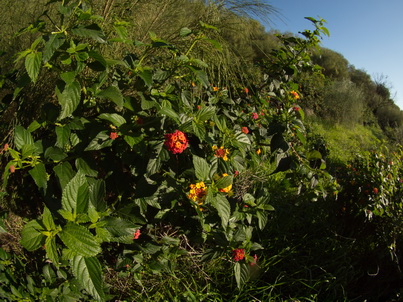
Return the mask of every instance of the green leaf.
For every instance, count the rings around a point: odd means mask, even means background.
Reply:
[[[205,159],[202,158],[195,155],[193,155],[193,166],[194,164],[196,178],[199,180],[204,181],[208,180],[209,176],[210,168],[210,166]]]
[[[211,198],[211,203],[216,210],[217,210],[218,214],[221,219],[221,222],[224,229],[228,226],[229,218],[230,218],[231,210],[230,204],[226,198],[226,197],[220,194],[215,195],[217,196]]]
[[[108,87],[97,94],[97,96],[101,98],[105,98],[109,99],[115,103],[119,108],[123,108],[124,102],[123,96],[119,88],[118,88],[114,86],[110,86]]]
[[[63,34],[59,33],[57,34],[52,34],[49,39],[45,44],[43,54],[43,60],[45,63],[49,61],[56,51],[58,49],[64,44],[65,40],[65,38]]]
[[[75,81],[76,73],[75,71],[71,71],[69,72],[62,73],[61,72],[60,77],[66,84],[71,84]]]
[[[271,152],[275,152],[277,149],[281,149],[285,152],[289,149],[289,145],[288,144],[281,133],[276,133],[272,138],[270,143],[271,151]]]
[[[153,80],[152,76],[153,76],[152,72],[149,70],[142,70],[138,72],[139,77],[143,80],[146,86],[151,87],[153,84]]]
[[[251,143],[249,137],[244,133],[241,132],[236,135],[236,137],[237,141],[243,144],[245,144],[250,145]]]
[[[57,126],[55,129],[55,130],[57,137],[56,146],[62,149],[67,145],[69,144],[69,139],[71,134],[71,130],[69,126],[67,125],[65,126]]]
[[[34,121],[28,126],[27,130],[30,132],[32,132],[40,128],[41,126],[41,124],[37,121],[36,120]]]
[[[256,216],[258,220],[258,225],[260,230],[263,230],[265,227],[268,221],[268,213],[266,212],[261,211],[257,211],[256,214]]]
[[[125,134],[124,139],[131,148],[133,148],[133,146],[139,143],[144,139],[143,135],[137,136],[126,135]]]
[[[106,210],[107,206],[105,199],[106,195],[106,186],[104,180],[100,179],[98,179],[91,183],[90,182],[89,191],[89,199],[90,203],[94,206],[97,211],[102,212]]]
[[[74,172],[70,163],[66,162],[62,162],[53,168],[54,171],[59,180],[60,185],[62,190],[64,190],[65,187],[70,181],[74,176]]]
[[[166,106],[167,107],[162,107],[160,111],[159,112],[160,114],[165,115],[173,119],[178,125],[180,124],[179,117],[179,116],[173,109]]]
[[[29,171],[29,173],[33,179],[35,183],[38,187],[39,189],[43,189],[46,193],[48,176],[46,172],[45,166],[43,163],[39,163],[33,168]]]
[[[75,256],[71,261],[72,272],[77,279],[80,283],[82,287],[98,301],[106,301],[105,296],[103,288],[102,273],[102,268],[97,258],[93,257],[88,258],[81,256]]]
[[[205,123],[198,123],[194,120],[192,120],[192,127],[193,131],[202,142],[205,138],[206,134],[206,130],[204,124]]]
[[[72,222],[68,222],[58,234],[65,245],[77,255],[88,257],[92,257],[98,255],[102,250],[100,244],[88,229],[83,226],[76,224]]]
[[[65,187],[62,193],[62,207],[63,209],[76,214],[85,213],[88,206],[89,192],[88,184],[84,172],[78,171],[77,173],[70,181]]]
[[[98,118],[111,122],[114,126],[119,127],[124,124],[126,123],[126,121],[124,117],[118,114],[114,113],[103,113],[99,115]]]
[[[25,225],[21,233],[21,239],[20,243],[23,247],[29,251],[33,251],[43,246],[43,245],[45,241],[45,236],[40,232],[44,231],[44,229],[42,225],[41,226],[37,220],[32,220]]]
[[[191,34],[192,32],[192,30],[186,27],[182,28],[180,31],[180,35],[181,37],[185,37]]]
[[[35,83],[39,75],[39,74],[41,67],[42,57],[42,53],[40,52],[32,52],[26,56],[25,61],[25,67],[28,74],[32,81],[33,82]]]
[[[57,147],[53,147],[51,146],[45,150],[45,155],[44,153],[45,158],[50,159],[51,159],[56,162],[58,162],[66,158],[67,156],[67,154],[62,151],[63,150]]]
[[[77,158],[75,162],[76,168],[78,170],[79,170],[85,174],[85,175],[93,177],[97,177],[99,172],[91,168],[89,164],[82,158]]]
[[[45,205],[44,210],[42,217],[42,221],[46,229],[47,230],[49,231],[56,230],[56,226],[54,222],[52,214],[49,209],[48,209]]]
[[[216,107],[211,106],[207,106],[202,108],[197,112],[196,117],[197,120],[203,122],[212,118],[216,111]]]
[[[58,266],[59,258],[57,251],[56,238],[57,237],[51,236],[50,236],[46,238],[45,243],[46,255],[48,259],[50,259],[55,266]]]
[[[62,108],[59,118],[59,119],[63,119],[70,116],[75,110],[78,106],[80,102],[81,96],[81,87],[78,81],[75,81],[70,84],[67,84],[64,88],[62,92],[61,93],[58,87],[56,89],[56,93],[58,97],[58,100]]]
[[[134,234],[139,227],[138,227],[130,221],[122,219],[123,218],[113,217],[109,217],[101,221],[105,223],[104,228],[107,229],[112,236],[111,241],[115,241],[124,243],[128,243],[128,244],[132,242]]]
[[[19,125],[17,125],[14,130],[14,142],[17,149],[18,150],[20,150],[21,149],[23,145],[33,145],[34,143],[34,141],[32,137],[30,132],[23,127]]]
[[[91,38],[100,43],[105,43],[105,36],[100,27],[96,24],[92,24],[88,26],[79,26],[75,28],[72,29],[72,33],[79,36],[86,38]]]
[[[223,177],[219,179],[216,183],[217,188],[221,189],[224,188],[228,187],[228,186],[232,185],[233,181],[233,176],[229,175],[224,177]]]
[[[199,82],[206,88],[209,86],[209,82],[207,74],[205,71],[199,68],[194,67],[190,66],[188,66],[194,74]]]
[[[112,146],[113,142],[113,141],[106,132],[107,131],[100,131],[94,139],[92,139],[88,146],[85,149],[85,151],[98,150],[102,149],[103,148]]]
[[[244,284],[248,281],[249,277],[249,268],[247,263],[244,263],[236,262],[234,266],[234,273],[237,285],[237,286],[240,290]]]

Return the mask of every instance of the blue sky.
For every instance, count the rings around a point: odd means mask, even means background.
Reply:
[[[322,46],[333,50],[341,54],[353,65],[358,69],[363,69],[375,79],[382,75],[387,78],[387,82],[391,89],[393,100],[403,111],[403,0],[278,0],[268,0],[266,1],[277,9],[278,13],[272,17],[271,28],[295,33],[308,29],[313,29],[310,21],[304,19],[304,17],[322,18],[327,21],[326,27],[330,30],[330,38],[325,37],[322,42]]]

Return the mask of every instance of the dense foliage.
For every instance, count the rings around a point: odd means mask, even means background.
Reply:
[[[314,29],[303,31],[301,37],[277,34],[276,39],[248,16],[240,14],[242,6],[231,2],[175,1],[162,3],[150,26],[136,26],[127,20],[133,10],[150,13],[156,7],[154,2],[107,1],[104,7],[98,2],[54,0],[46,4],[44,12],[17,33],[18,45],[8,46],[4,58],[14,57],[14,65],[4,64],[1,77],[1,130],[3,134],[0,244],[0,296],[11,301],[144,300],[222,300],[279,299],[329,300],[362,298],[390,299],[399,297],[402,193],[400,188],[402,168],[401,149],[363,154],[350,162],[333,161],[324,139],[310,130],[305,121],[304,107],[342,123],[362,122],[379,117],[375,113],[385,107],[376,107],[364,117],[363,87],[359,86],[360,73],[348,69],[332,73],[331,59],[318,61],[325,69],[311,61],[319,49],[321,35],[329,35],[323,20],[308,18]],[[393,103],[383,84],[375,86],[379,102]],[[190,14],[187,20],[173,5],[199,9],[200,14]],[[254,32],[253,37],[242,39],[233,31],[242,28]],[[354,101],[347,114],[346,106],[335,108],[341,99]],[[164,27],[168,13],[174,15],[171,27]],[[397,125],[387,120],[384,128],[389,130]],[[368,275],[377,286],[366,286]],[[261,44],[251,42],[258,35]],[[264,8],[258,1],[253,6]]]

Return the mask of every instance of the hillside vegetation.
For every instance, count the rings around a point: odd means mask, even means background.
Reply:
[[[306,18],[307,29],[297,33],[268,32],[258,20],[270,22],[277,9],[263,1],[141,0],[53,0],[9,1],[1,1],[0,98],[1,163],[2,177],[0,197],[0,298],[11,301],[398,301],[403,293],[401,265],[403,242],[403,177],[403,113],[394,102],[385,78],[372,79],[365,71],[356,69],[340,54],[320,46],[321,37],[329,34],[323,19]]]

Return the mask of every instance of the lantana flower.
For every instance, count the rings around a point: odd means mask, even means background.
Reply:
[[[219,149],[215,144],[212,148],[215,154],[213,155],[218,158],[222,158],[225,161],[229,160],[228,159],[228,154],[230,153],[229,149],[225,149],[224,146],[221,146]]]
[[[293,99],[298,100],[296,99],[300,99],[300,98],[299,94],[295,91],[294,90],[289,93],[292,95]]]
[[[249,129],[246,127],[242,127],[241,129],[243,133],[248,134],[249,133]]]
[[[256,119],[255,120],[259,118],[259,117],[258,113],[254,112],[252,114],[252,119]]]
[[[177,130],[173,133],[171,133],[165,134],[165,140],[164,144],[168,149],[170,151],[174,154],[182,153],[188,146],[188,140],[186,136],[182,131]]]
[[[141,234],[140,228],[139,230],[138,228],[134,234],[133,239],[135,240],[139,238]]]
[[[245,255],[245,250],[241,248],[237,248],[232,251],[233,260],[237,262],[244,259]]]
[[[230,185],[224,188],[220,188],[219,191],[224,193],[228,193],[232,188],[232,184],[230,184]],[[224,177],[229,176],[227,175],[229,174],[225,173],[221,176]]]
[[[204,182],[198,182],[198,183],[190,185],[190,190],[188,195],[186,196],[190,199],[198,204],[199,206],[203,204],[204,200],[206,199],[207,193],[207,188]]]
[[[119,137],[118,133],[115,132],[111,132],[109,136],[110,138],[110,139],[114,140]]]

